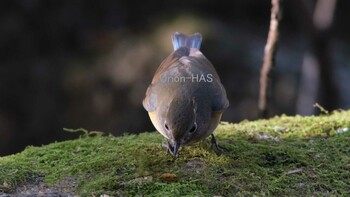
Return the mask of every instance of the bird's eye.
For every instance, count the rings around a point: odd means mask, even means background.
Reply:
[[[197,124],[195,123],[189,131],[191,133],[195,132],[197,128]]]
[[[169,130],[169,128],[167,124],[165,124],[166,131],[167,130]]]

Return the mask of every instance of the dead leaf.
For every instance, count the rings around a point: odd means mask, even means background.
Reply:
[[[176,181],[177,180],[177,176],[174,174],[169,173],[165,173],[161,175],[160,179],[164,181]]]

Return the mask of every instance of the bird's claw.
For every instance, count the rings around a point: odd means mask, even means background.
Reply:
[[[216,137],[212,134],[211,135],[211,147],[212,149],[214,145],[216,149],[219,153],[222,153],[224,148],[218,144]]]
[[[174,156],[175,157],[177,157],[177,155],[174,155],[174,150],[173,152],[174,148],[168,140],[167,142],[163,142],[162,145],[162,147],[166,148],[166,154],[170,154]]]

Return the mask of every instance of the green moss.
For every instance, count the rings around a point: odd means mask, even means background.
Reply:
[[[289,196],[350,195],[350,131],[350,111],[337,111],[326,115],[305,117],[297,116],[293,117],[285,116],[275,117],[268,120],[246,121],[236,124],[222,123],[215,132],[219,142],[224,151],[220,154],[212,150],[207,140],[181,149],[179,157],[175,160],[169,155],[165,155],[165,149],[161,147],[162,137],[156,132],[133,135],[126,135],[121,137],[103,136],[99,133],[94,132],[95,136],[90,136],[87,131],[81,138],[74,140],[54,143],[40,147],[28,147],[23,152],[13,155],[0,158],[0,190],[9,192],[21,183],[27,181],[36,176],[43,176],[46,183],[53,185],[69,177],[78,182],[75,186],[76,192],[82,196],[87,196],[105,194],[119,196],[211,196],[215,195],[228,196],[236,195],[241,196],[264,195]],[[164,173],[169,173],[176,178],[169,180],[162,178]]]

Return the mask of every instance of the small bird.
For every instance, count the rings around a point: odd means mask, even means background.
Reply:
[[[167,149],[167,153],[172,153],[176,158],[180,146],[194,143],[211,136],[211,141],[218,150],[219,146],[213,133],[220,121],[223,112],[229,105],[226,92],[214,67],[200,50],[202,40],[202,36],[199,32],[188,36],[178,32],[172,34],[172,42],[174,50],[160,65],[155,74],[147,90],[143,103],[144,108],[148,111],[149,116],[156,129],[166,138],[168,143],[164,145]]]

